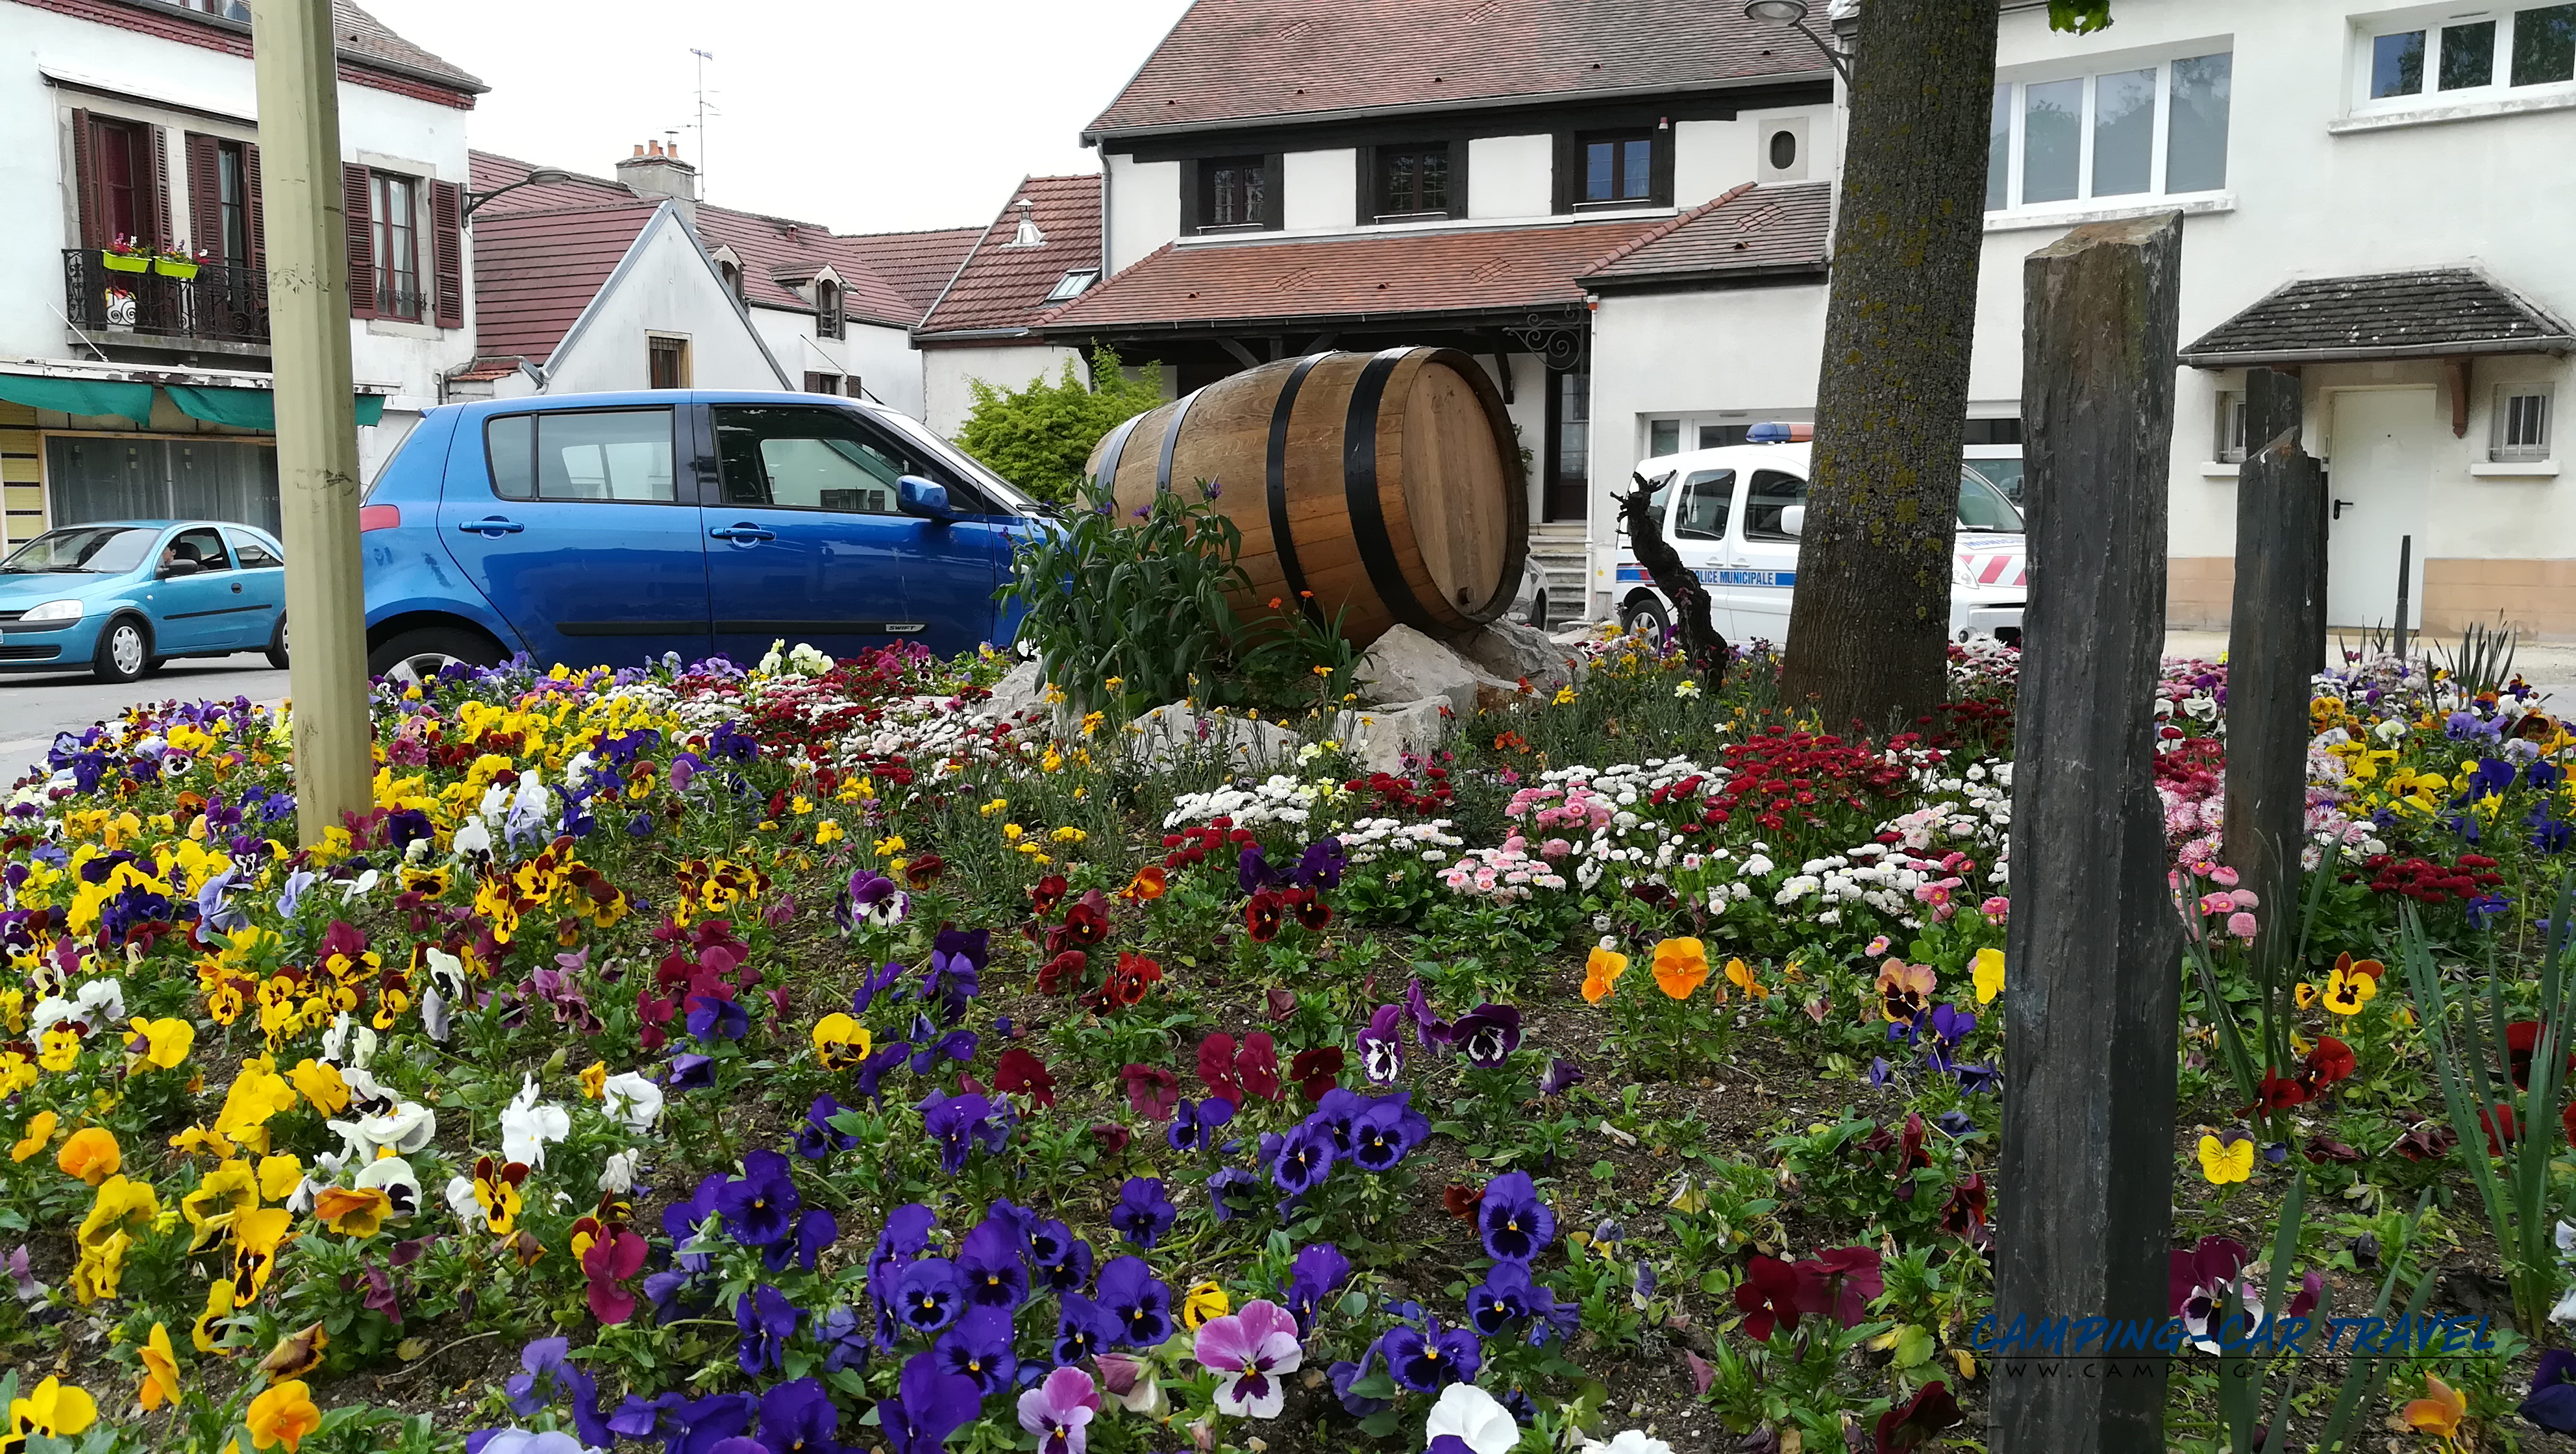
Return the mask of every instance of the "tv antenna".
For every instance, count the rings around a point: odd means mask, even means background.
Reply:
[[[704,66],[715,58],[712,53],[694,46],[689,51],[695,59],[696,79],[695,99],[696,103],[696,117],[695,130],[698,137],[699,156],[698,167],[698,194],[702,199],[707,196],[708,146],[706,139],[706,118],[710,111],[704,79]]]

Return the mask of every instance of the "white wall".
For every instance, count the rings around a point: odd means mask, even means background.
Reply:
[[[1688,293],[1605,296],[1593,313],[1589,531],[1593,549],[1593,594],[1610,589],[1615,511],[1605,502],[1625,489],[1644,450],[1642,421],[1650,417],[1741,410],[1763,417],[1812,411],[1820,367],[1827,288],[1819,284]]]
[[[1076,378],[1088,378],[1087,366],[1076,349],[1051,345],[1023,344],[1017,345],[924,349],[921,354],[926,425],[943,436],[953,435],[975,405],[969,381],[980,380],[1003,392],[1020,388],[1039,378],[1055,379],[1069,361],[1074,367]]]
[[[2178,329],[2184,345],[2291,278],[2367,274],[2421,267],[2480,266],[2564,318],[2576,314],[2576,187],[2532,184],[2536,177],[2564,178],[2576,149],[2576,110],[2525,111],[2382,129],[2350,128],[2350,15],[2378,14],[2382,5],[2246,5],[2229,0],[2124,0],[2117,30],[2082,41],[2049,31],[2041,9],[2005,14],[1998,63],[2004,78],[2034,80],[2118,70],[2122,60],[2233,50],[2226,192],[2185,218]],[[2431,517],[2442,524],[2434,552],[2537,559],[2576,556],[2556,524],[2576,501],[2568,475],[2537,485],[2471,477],[2468,463],[2484,459],[2490,384],[2518,368],[2561,379],[2556,451],[2564,458],[2576,437],[2566,427],[2576,375],[2546,358],[2480,361],[2467,438],[2453,441],[2444,418],[2438,434]],[[2066,224],[2007,212],[1988,216],[1970,392],[1979,399],[2021,395],[2022,260],[2066,232]],[[2225,555],[2233,550],[2234,480],[2206,474],[2215,390],[2236,385],[2186,367],[2178,380],[2169,540],[2175,556]],[[2309,371],[2310,448],[2323,452],[2321,376],[2347,371]],[[2439,383],[2438,366],[2352,365],[2366,376],[2375,368]]]
[[[856,378],[869,395],[917,419],[922,417],[922,365],[906,330],[848,321],[845,339],[817,338],[812,313],[754,306],[749,311],[754,327],[791,378],[791,387],[802,387],[804,372],[825,372]]]
[[[1356,225],[1357,187],[1357,153],[1355,148],[1285,153],[1282,163],[1282,227],[1289,231],[1345,229]]]
[[[760,349],[753,332],[684,229],[665,210],[631,250],[623,271],[600,295],[580,332],[548,362],[546,391],[551,394],[649,388],[648,334],[680,335],[689,341],[690,384],[700,388],[771,389],[802,387],[799,375],[782,380]]]
[[[0,198],[8,199],[9,225],[0,228],[0,354],[50,358],[93,357],[71,337],[62,318],[62,250],[77,243],[77,203],[71,179],[67,111],[76,106],[161,124],[170,129],[173,230],[184,236],[189,222],[181,131],[255,140],[256,97],[251,60],[30,7],[12,4],[0,33]],[[465,184],[468,111],[345,83],[339,88],[343,155],[351,161],[368,152],[417,160],[424,175]],[[398,390],[388,408],[407,413],[435,403],[438,374],[471,358],[473,344],[470,287],[467,327],[456,331],[352,320],[353,370],[358,381],[391,384]],[[108,100],[47,84],[47,68],[140,100]],[[208,352],[198,361],[208,367],[258,366]],[[200,111],[240,119],[234,122],[209,120]]]
[[[1108,192],[1107,239],[1108,268],[1114,275],[1180,235],[1180,162],[1139,162],[1130,156],[1112,153],[1104,156]]]
[[[1553,212],[1554,137],[1538,135],[1475,138],[1469,142],[1468,203],[1470,219],[1546,217]]]

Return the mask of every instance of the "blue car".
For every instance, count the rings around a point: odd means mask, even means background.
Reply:
[[[634,665],[675,652],[688,661],[719,654],[748,664],[783,639],[837,656],[904,640],[945,656],[1008,638],[1013,624],[995,601],[1017,544],[1045,526],[1038,505],[908,417],[857,399],[809,394],[665,390],[470,402],[430,410],[381,472],[360,508],[370,673],[402,679],[430,675],[452,661],[489,666],[524,651],[538,664]]]
[[[47,671],[88,668],[104,682],[131,682],[177,657],[221,656],[244,651],[265,651],[277,668],[287,665],[282,549],[269,533],[247,525],[203,520],[129,520],[72,525],[45,532],[0,561],[0,670]]]

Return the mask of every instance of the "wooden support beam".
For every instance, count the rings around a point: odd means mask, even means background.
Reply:
[[[2162,1319],[2167,1316],[2181,931],[2166,884],[2162,813],[2153,783],[2154,695],[2163,638],[2181,217],[2172,214],[2080,227],[2025,261],[2024,363],[2031,591],[2017,714],[2003,1118],[1996,1326],[2058,1318]],[[2165,1366],[2150,1358],[2130,1377],[1997,1377],[1988,1444],[1995,1454],[2147,1454],[2164,1449]]]
[[[1326,331],[1313,336],[1299,351],[1300,356],[1307,356],[1323,352],[1331,348],[1338,336],[1338,332]]]
[[[1240,340],[1230,337],[1220,337],[1214,340],[1246,369],[1258,367],[1262,361],[1246,346]]]
[[[2455,437],[2464,437],[2466,433],[2473,373],[2473,358],[2465,355],[2452,355],[2444,358],[2451,409],[2451,426]]]
[[[2326,495],[2320,463],[2302,449],[2302,392],[2300,380],[2262,367],[2246,372],[2247,458],[2239,470],[2235,570],[2228,663],[2228,785],[2223,840],[2226,861],[2258,895],[2263,923],[2287,927],[2297,899],[2298,857],[2303,839],[2312,678],[2325,662],[2321,624],[2325,569],[2318,523],[2326,514]]]

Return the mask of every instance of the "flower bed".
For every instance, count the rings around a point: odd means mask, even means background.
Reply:
[[[1468,719],[1441,760],[1368,775],[1321,739],[1276,775],[1235,777],[1215,752],[1143,759],[1097,714],[1057,734],[975,712],[1001,661],[783,653],[753,669],[463,672],[378,699],[375,812],[297,851],[285,721],[245,702],[166,704],[72,738],[7,799],[0,1112],[15,1297],[0,1300],[15,1431],[93,1448],[759,1452],[884,1448],[1423,1450],[1915,1447],[1973,1415],[1993,1375],[1975,1337],[1989,1305],[2010,871],[2011,820],[2010,654],[1961,655],[1950,707],[1889,742],[1824,735],[1617,639],[1594,647],[1580,686]],[[2422,1003],[2393,969],[2401,907],[2439,960],[2528,962],[2572,831],[2566,733],[2517,702],[2375,667],[2321,685],[2311,763],[2312,909],[2258,903],[2223,866],[2224,668],[2189,662],[2167,672],[2159,789],[2201,974],[2187,994],[2177,1316],[2203,1321],[2266,1271],[2347,1312],[2385,1259],[2469,1276],[2519,1267],[2470,1224],[2409,1217],[2418,1190],[2468,1187],[2482,1151],[2447,1128]],[[2557,1375],[2516,1344],[2501,1357],[2422,1353],[2382,1370],[2417,1426],[2463,1441],[2511,1426],[2527,1380],[2546,1426]],[[2178,1366],[2172,1441],[2212,1447],[2226,1406],[2217,1359]],[[2305,945],[2273,1020],[2240,1034],[2263,946],[2295,924]],[[2304,1194],[2316,1234],[2271,1247],[2276,1208]],[[2521,1015],[2540,987],[2506,973],[2495,1007]]]

